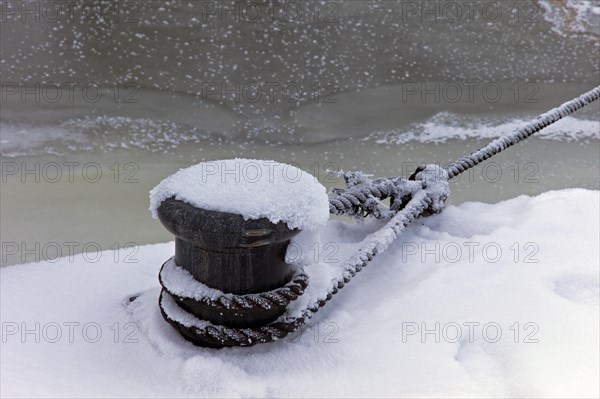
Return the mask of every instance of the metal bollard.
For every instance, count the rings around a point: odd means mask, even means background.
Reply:
[[[282,287],[289,282],[293,274],[293,268],[285,262],[285,254],[291,238],[301,231],[297,229],[292,230],[283,222],[275,224],[265,218],[250,220],[244,220],[243,216],[237,214],[201,209],[173,198],[168,198],[161,203],[157,211],[159,220],[176,238],[176,246],[174,260],[176,265],[186,270],[200,283],[223,292],[239,295],[259,293]],[[286,310],[286,306],[272,306],[268,309],[257,308],[247,309],[231,309],[215,308],[206,301],[172,295],[180,308],[200,319],[209,321],[214,324],[240,328],[265,325],[275,320]],[[182,326],[176,325],[166,318],[187,339],[198,345],[204,346],[219,347],[213,342],[208,342],[191,334]],[[163,291],[168,290],[162,280]]]

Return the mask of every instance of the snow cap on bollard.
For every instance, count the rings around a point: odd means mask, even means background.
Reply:
[[[232,302],[235,296],[264,293],[285,286],[294,276],[294,267],[285,262],[285,255],[290,239],[302,230],[315,230],[327,221],[329,214],[329,203],[325,188],[310,174],[290,165],[266,160],[231,159],[201,163],[179,171],[165,179],[150,192],[150,211],[175,237],[175,256],[167,261],[161,271],[159,279],[163,287],[163,296],[170,295],[179,307],[198,319],[231,327],[251,327],[268,324],[285,312],[285,306],[269,306],[255,307],[223,306],[223,300],[217,305],[213,300],[218,297],[231,298]],[[189,340],[202,346],[218,346],[192,334],[176,322],[161,308],[164,317]]]

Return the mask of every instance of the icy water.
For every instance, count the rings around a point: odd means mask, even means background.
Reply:
[[[457,8],[443,8],[440,2],[381,1],[283,2],[287,11],[263,9],[259,15],[252,2],[204,2],[176,1],[126,2],[119,11],[108,1],[101,10],[76,6],[71,13],[40,8],[28,14],[2,5],[1,43],[2,103],[0,123],[2,175],[1,206],[2,266],[81,252],[166,241],[172,238],[148,211],[148,191],[165,177],[181,168],[201,161],[235,157],[265,158],[295,164],[316,175],[326,186],[340,185],[326,170],[361,170],[376,176],[409,175],[420,162],[448,162],[600,83],[600,8],[594,1],[562,1],[479,2],[469,15],[468,2],[455,2]],[[600,189],[600,107],[596,104],[482,165],[452,184],[451,202],[478,201],[496,202],[523,194],[534,195],[553,189],[576,187]]]

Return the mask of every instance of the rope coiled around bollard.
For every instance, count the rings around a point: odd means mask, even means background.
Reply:
[[[212,324],[198,319],[190,320],[190,315],[179,318],[173,313],[184,312],[176,306],[175,299],[164,289],[159,301],[162,316],[183,335],[192,340],[199,338],[204,342],[216,347],[231,346],[249,346],[259,343],[269,342],[283,338],[296,330],[305,323],[376,256],[384,251],[409,224],[416,219],[429,213],[436,213],[442,210],[448,194],[448,180],[452,178],[511,146],[527,138],[553,123],[573,113],[588,104],[600,98],[600,85],[592,90],[542,115],[511,134],[495,140],[479,150],[461,158],[444,168],[434,165],[421,166],[409,179],[399,177],[387,178],[361,184],[352,184],[345,190],[339,190],[330,199],[330,213],[351,216],[364,216],[371,215],[382,218],[391,218],[384,227],[369,236],[367,243],[362,245],[357,252],[344,263],[343,272],[332,284],[327,292],[316,298],[300,311],[298,315],[285,315],[265,326],[250,328],[235,328]],[[380,201],[388,198],[392,200],[388,211],[382,210]],[[308,275],[300,273],[301,280],[308,279]],[[213,303],[222,305],[220,297]]]
[[[427,173],[422,173],[416,178],[424,183],[419,183],[423,188],[415,193],[404,208],[398,212],[383,228],[372,234],[365,244],[361,246],[357,252],[344,263],[342,272],[337,279],[333,280],[328,291],[312,301],[305,308],[300,310],[297,316],[284,315],[279,319],[265,326],[249,328],[235,328],[211,324],[205,321],[197,319],[196,325],[190,325],[190,316],[186,315],[178,319],[176,314],[178,311],[173,297],[163,289],[159,302],[163,317],[182,334],[192,339],[201,337],[203,342],[219,347],[226,346],[249,346],[259,343],[269,342],[282,338],[295,331],[304,324],[323,306],[376,256],[384,251],[408,225],[431,207],[435,203],[443,202],[448,194],[448,174],[442,169],[435,165],[428,165]]]
[[[195,286],[215,291],[199,283],[184,269],[176,265],[173,258],[169,258],[163,265],[159,274],[159,282],[165,291],[170,295],[178,302],[188,301],[200,303],[205,306],[217,310],[243,310],[260,308],[264,310],[269,310],[278,307],[286,307],[293,301],[303,294],[308,284],[308,276],[300,271],[295,273],[287,284],[269,291],[242,295],[224,294],[213,297],[205,294],[200,295],[198,294],[193,295],[185,290],[181,290],[181,281],[186,278],[192,281]]]

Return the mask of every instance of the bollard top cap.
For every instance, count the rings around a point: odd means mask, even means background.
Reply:
[[[325,187],[312,175],[294,166],[273,161],[236,158],[232,159],[203,162],[181,170],[166,178],[150,191],[150,208],[153,218],[158,219],[158,208],[162,202],[168,198],[174,198],[199,208],[242,215],[246,219],[268,218],[272,223],[285,222],[290,229],[314,230],[327,221],[329,214],[329,204]]]

